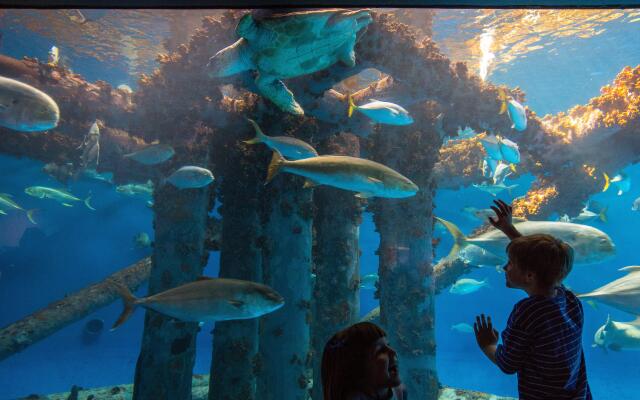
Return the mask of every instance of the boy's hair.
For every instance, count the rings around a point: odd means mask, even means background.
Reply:
[[[526,271],[535,273],[541,287],[551,287],[561,282],[570,272],[573,264],[574,252],[570,245],[547,234],[531,234],[533,235],[521,236],[513,239],[507,247],[508,258]]]
[[[324,348],[321,365],[321,375],[324,400],[346,400],[348,396],[362,389],[366,376],[366,367],[375,344],[379,338],[387,336],[383,329],[370,322],[361,322],[350,326],[334,335],[327,343]]]

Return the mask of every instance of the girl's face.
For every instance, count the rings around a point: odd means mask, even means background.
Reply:
[[[382,337],[377,340],[374,346],[367,376],[369,386],[377,390],[396,387],[401,384],[398,368],[397,354],[388,344],[386,337]]]

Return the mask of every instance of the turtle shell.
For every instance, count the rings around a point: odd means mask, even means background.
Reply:
[[[328,67],[352,51],[358,31],[372,21],[368,10],[352,10],[330,9],[331,10],[305,11],[273,15],[255,20],[249,13],[240,20],[236,29],[237,34],[246,39],[251,52],[253,62],[261,73],[279,78],[293,77],[315,72]]]

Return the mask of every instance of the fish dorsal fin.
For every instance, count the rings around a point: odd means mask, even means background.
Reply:
[[[245,303],[239,300],[230,299],[229,301],[228,299],[228,303],[237,308],[241,308]]]
[[[639,272],[640,270],[640,266],[625,266],[627,267],[620,268],[619,271],[623,271],[628,273],[632,273]]]
[[[200,276],[196,278],[196,281],[200,281],[213,280],[213,278],[204,276]]]

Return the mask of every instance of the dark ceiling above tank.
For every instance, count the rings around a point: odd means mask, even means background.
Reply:
[[[474,8],[575,8],[629,8],[640,7],[640,0],[628,0],[624,1],[608,0],[325,0],[298,0],[294,2],[287,0],[142,0],[0,0],[0,7],[23,8],[242,8],[291,7],[292,3],[299,7],[397,7]]]

